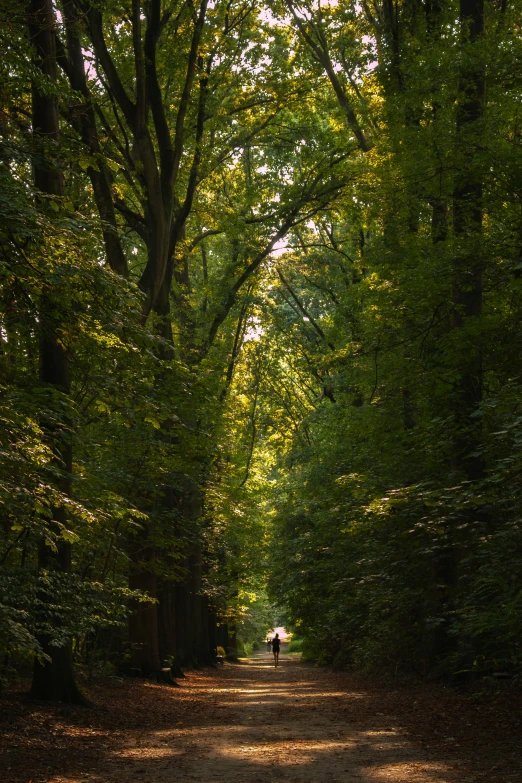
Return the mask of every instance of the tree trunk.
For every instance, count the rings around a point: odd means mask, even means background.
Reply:
[[[482,313],[482,222],[483,218],[482,199],[482,174],[474,152],[478,145],[480,134],[479,124],[483,116],[485,88],[483,61],[476,52],[467,51],[462,68],[460,82],[460,97],[457,112],[457,152],[460,158],[455,181],[453,208],[453,218],[456,253],[454,261],[452,298],[454,310],[453,329],[468,329]],[[482,399],[482,362],[480,345],[477,345],[476,335],[470,334],[464,344],[458,346],[458,366],[459,380],[455,398],[455,434],[453,446],[453,469],[462,469],[471,481],[483,477],[484,466],[479,451],[481,438],[480,423],[470,417],[476,410]],[[483,0],[460,0],[460,16],[462,42],[464,46],[475,44],[482,35],[484,27]]]
[[[217,617],[215,609],[208,604],[207,620],[208,628],[208,645],[211,656],[211,663],[215,664],[217,655],[218,637]]]
[[[47,637],[40,637],[39,641],[45,654],[49,657],[49,661],[40,662],[37,658],[34,662],[32,683],[30,694],[33,699],[46,701],[57,701],[84,705],[88,704],[76,685],[73,666],[71,644],[69,643],[61,647],[51,646]],[[45,543],[39,543],[38,560],[39,568],[59,569],[64,572],[70,572],[70,544],[64,543],[59,545],[57,553],[53,553]],[[62,509],[55,509],[55,520],[65,522],[65,515]],[[53,601],[53,596],[47,596],[42,592],[39,599]]]
[[[41,91],[40,83],[34,82],[32,88],[32,123],[35,146],[34,163],[34,180],[36,188],[43,193],[60,197],[64,195],[64,185],[60,170],[47,156],[47,144],[57,142],[59,134],[58,100],[47,90]],[[42,296],[40,304],[40,383],[70,395],[69,364],[65,349],[59,339],[60,326],[59,291],[52,291]],[[41,662],[35,659],[31,692],[32,698],[87,704],[75,683],[70,642],[61,647],[51,646],[49,638],[43,637],[38,640],[50,660]],[[52,0],[29,0],[29,34],[35,53],[35,65],[42,73],[42,81],[56,82],[55,20]],[[71,570],[71,545],[58,537],[66,520],[65,507],[53,508],[54,526],[57,537],[57,551],[53,552],[43,541],[39,544],[38,559],[39,568],[53,569],[67,573]],[[58,489],[67,496],[71,495],[72,449],[70,437],[62,430],[48,432],[61,476],[57,479]]]
[[[158,624],[157,603],[140,603],[129,619],[129,640],[132,646],[131,667],[140,671],[143,676],[158,676],[162,668],[159,653]],[[149,572],[141,572],[131,576],[129,582],[130,588],[146,591],[152,598],[156,598],[156,576]]]
[[[216,625],[216,638],[217,646],[222,647],[227,654],[229,641],[228,624],[222,621],[218,621]]]
[[[482,174],[474,153],[479,143],[481,120],[484,108],[484,71],[483,60],[477,51],[470,51],[470,45],[476,44],[483,32],[483,0],[460,0],[461,44],[468,50],[463,54],[460,78],[460,91],[456,122],[457,163],[453,196],[453,228],[456,247],[453,264],[452,298],[453,310],[453,330],[457,330],[455,368],[458,378],[453,394],[453,419],[452,468],[462,472],[470,482],[483,478],[484,466],[480,451],[482,435],[479,418],[472,418],[482,400],[482,365],[481,348],[472,328],[482,311]],[[441,602],[441,615],[450,605],[465,563],[466,534],[453,530],[454,545],[452,549],[438,554],[434,560],[434,603]],[[431,649],[433,661],[447,658],[450,652],[463,638],[448,635],[446,624],[432,630]],[[440,229],[433,234],[433,242],[441,240]],[[472,661],[460,661],[460,667],[465,670]],[[475,523],[481,515],[476,509],[471,520]]]
[[[95,114],[85,74],[85,63],[79,35],[79,24],[77,4],[73,0],[65,0],[63,7],[67,38],[67,45],[70,62],[67,68],[71,88],[83,96],[85,100],[79,111],[79,129],[83,142],[90,154],[96,161],[96,167],[88,166],[87,173],[91,182],[95,202],[102,224],[102,230],[107,260],[112,270],[125,277],[128,275],[128,266],[119,237],[113,200],[109,178],[99,143]]]
[[[184,677],[179,661],[178,646],[177,642],[178,634],[178,620],[176,614],[176,587],[175,583],[169,581],[164,583],[162,587],[158,592],[159,603],[158,607],[159,619],[159,631],[160,657],[164,666],[169,666],[174,677]]]
[[[191,643],[192,637],[190,607],[190,590],[187,577],[183,582],[176,585],[176,617],[177,621],[176,642],[179,663],[181,667],[193,667],[194,663],[194,657]]]
[[[199,663],[204,666],[208,666],[214,664],[214,654],[211,647],[209,629],[209,614],[208,597],[205,595],[200,595],[200,632],[197,641],[197,646],[196,651]]]
[[[133,607],[134,611],[129,617],[129,640],[131,647],[130,665],[133,670],[145,677],[155,676],[159,678],[162,670],[159,647],[158,610],[157,600],[149,602],[136,602]],[[157,599],[157,578],[153,565],[155,554],[153,547],[149,544],[149,532],[145,529],[130,540],[128,549],[131,565],[129,576],[129,589],[134,590],[140,590],[147,594],[153,599]]]
[[[201,593],[202,581],[201,546],[199,542],[195,542],[190,559],[190,592],[191,614],[191,645],[196,665],[199,666],[203,664],[202,658],[202,597]]]
[[[143,676],[155,675],[161,678],[162,663],[166,658],[174,659],[175,676],[181,676],[181,663],[176,635],[179,631],[182,635],[185,614],[178,605],[179,599],[175,586],[168,583],[164,584],[158,594],[157,577],[150,562],[154,558],[168,558],[168,553],[160,551],[155,553],[148,541],[148,531],[144,530],[136,541],[131,541],[129,548],[130,557],[134,564],[129,577],[129,586],[133,589],[144,589],[151,597],[159,599],[160,603],[138,604],[129,619],[129,640],[132,646],[131,667],[140,671]],[[161,302],[156,307],[155,314],[160,316],[157,331],[166,342],[159,349],[159,359],[167,361],[173,358],[172,333],[168,293],[170,281],[163,286]],[[171,511],[176,506],[176,493],[172,487],[165,486],[159,503]],[[171,437],[167,423],[158,434],[157,438],[169,442]],[[158,384],[164,383],[165,379],[161,370],[154,381]]]

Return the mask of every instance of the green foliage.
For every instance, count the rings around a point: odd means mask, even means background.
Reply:
[[[148,577],[152,594],[179,586],[237,632],[243,652],[264,637],[280,615],[302,642],[303,656],[344,666],[385,667],[446,676],[501,667],[519,673],[522,661],[518,637],[522,607],[519,471],[522,467],[520,287],[520,40],[516,7],[486,8],[486,33],[475,41],[456,3],[418,8],[399,3],[395,28],[374,6],[347,1],[323,7],[288,2],[215,4],[206,10],[174,2],[155,31],[154,3],[144,4],[138,21],[127,2],[96,4],[72,22],[61,3],[56,32],[67,55],[81,57],[76,70],[60,55],[56,81],[43,74],[27,41],[26,9],[15,2],[8,18],[1,10],[2,100],[0,126],[0,654],[43,657],[42,638],[73,646],[77,660],[105,663],[100,647],[127,649],[122,628],[132,599],[146,596],[127,587],[129,578]],[[46,307],[52,312],[52,333],[66,356],[72,386],[42,382],[39,374]],[[45,140],[34,133],[31,115],[33,88],[57,101],[62,115],[60,137]],[[32,180],[35,164],[63,172],[64,196],[37,192]],[[71,545],[71,560],[61,572],[43,563]],[[145,86],[140,80],[139,41],[144,45]],[[72,71],[86,74],[85,83],[73,85]],[[62,458],[72,448],[72,473]]]
[[[518,673],[522,664],[517,637],[520,597],[517,400],[520,366],[516,320],[520,307],[516,247],[520,221],[515,192],[504,175],[504,156],[519,155],[504,147],[506,137],[513,139],[519,115],[511,73],[515,49],[511,10],[498,28],[490,14],[487,38],[474,43],[439,19],[413,20],[407,6],[400,7],[399,55],[391,55],[385,31],[348,3],[319,11],[298,6],[303,25],[296,34],[300,63],[334,86],[323,62],[337,62],[338,86],[361,117],[366,117],[373,148],[352,170],[350,186],[333,208],[292,232],[286,249],[269,272],[255,309],[257,370],[256,450],[249,464],[250,482],[259,476],[269,497],[265,510],[273,524],[269,594],[287,607],[288,619],[302,637],[305,655],[340,666],[376,667],[446,676],[456,672],[478,674],[499,667]],[[464,237],[450,224],[450,210],[462,184],[453,172],[471,168],[482,182],[481,221],[468,224]],[[455,96],[462,102],[469,86],[461,80],[462,68],[475,68],[487,61],[487,99],[481,121],[464,129],[457,123]],[[480,303],[470,316],[462,303],[474,288],[460,279],[463,254],[471,247],[480,267]],[[237,382],[247,433],[253,394],[251,359]],[[349,124],[321,90],[314,105],[331,121],[332,136]],[[467,260],[469,280],[478,270]],[[359,35],[370,41],[366,55]],[[367,67],[373,57],[379,68]]]
[[[236,615],[239,619],[237,631],[239,640],[244,646],[257,644],[258,645],[266,638],[268,633],[275,625],[274,618],[275,612],[265,593],[260,591],[256,593],[244,596],[243,602]]]

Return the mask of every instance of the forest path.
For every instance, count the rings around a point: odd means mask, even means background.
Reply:
[[[431,758],[429,753],[407,738],[396,726],[396,717],[380,713],[368,716],[364,703],[365,692],[338,690],[335,676],[299,663],[295,657],[282,654],[279,668],[274,668],[272,655],[265,652],[239,665],[227,665],[211,683],[197,675],[188,677],[183,690],[184,698],[196,697],[200,707],[175,728],[151,732],[136,744],[135,738],[112,759],[103,776],[103,781],[162,783],[173,781],[207,783],[263,783],[270,779],[288,783],[375,783],[379,781],[421,783],[447,783],[456,779],[449,772],[448,764]]]
[[[519,783],[522,779],[522,694],[518,691],[466,695],[441,686],[419,683],[397,686],[300,663],[295,656],[282,655],[280,668],[274,668],[272,655],[262,652],[250,660],[187,674],[180,689],[141,680],[110,678],[81,684],[98,709],[32,703],[27,699],[27,681],[0,699],[0,782],[7,783],[265,783],[269,780],[285,783],[500,783]]]

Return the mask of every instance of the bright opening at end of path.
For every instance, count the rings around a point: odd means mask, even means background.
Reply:
[[[278,634],[281,641],[283,643],[291,640],[291,634],[287,633],[284,627],[276,627],[269,636],[275,636],[275,634]]]

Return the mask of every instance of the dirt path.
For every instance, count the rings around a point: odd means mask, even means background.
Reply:
[[[172,765],[172,735],[164,736],[157,748],[159,756],[155,772],[147,771],[146,776],[152,780],[162,780],[161,771],[168,778],[175,768],[179,780],[237,783],[264,783],[269,779],[290,783],[368,783],[377,781],[446,782],[445,765],[432,760],[394,727],[393,716],[376,716],[372,726],[354,727],[351,723],[352,706],[361,698],[361,694],[340,692],[325,685],[324,676],[283,656],[278,670],[271,665],[271,656],[265,654],[234,670],[211,695],[227,712],[226,724],[213,721],[198,731],[181,732],[191,743]],[[120,780],[127,780],[119,767]],[[161,760],[163,750],[168,758]]]
[[[0,780],[4,783],[234,783],[264,783],[269,779],[290,783],[462,783],[512,783],[522,781],[520,743],[517,747],[520,696],[503,696],[498,705],[491,696],[476,700],[431,685],[397,690],[362,683],[350,675],[339,675],[299,663],[292,656],[283,656],[279,669],[274,668],[269,654],[265,653],[239,665],[226,664],[221,670],[189,674],[180,689],[136,681],[107,681],[92,688],[89,696],[106,709],[99,710],[31,705],[21,694],[0,702]]]

